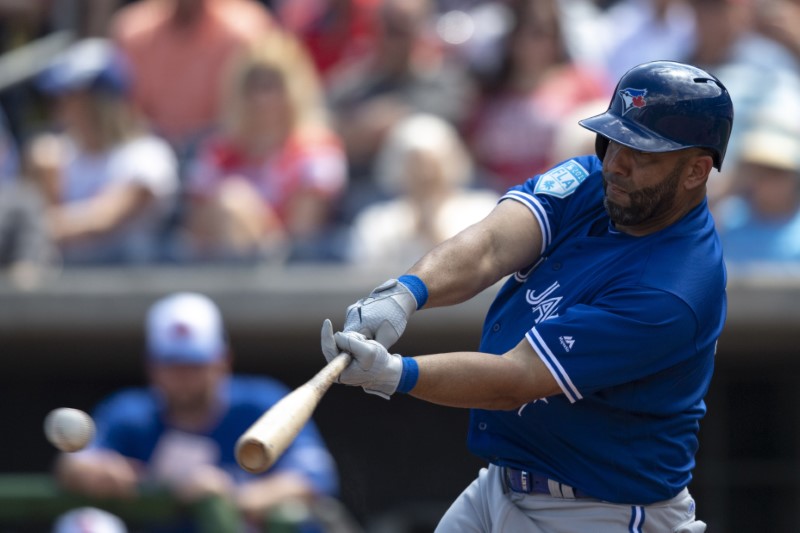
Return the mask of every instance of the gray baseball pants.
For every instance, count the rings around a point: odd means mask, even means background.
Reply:
[[[527,494],[514,492],[507,489],[504,481],[502,468],[492,465],[485,469],[481,469],[477,479],[468,486],[445,513],[434,533],[587,533],[703,533],[707,524],[695,519],[695,502],[686,489],[671,499],[644,506],[616,504],[594,499],[570,499],[537,493]]]

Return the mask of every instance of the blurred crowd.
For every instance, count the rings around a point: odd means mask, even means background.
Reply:
[[[649,60],[671,59],[695,64],[720,78],[733,96],[736,118],[724,168],[710,177],[709,196],[729,263],[800,263],[800,0],[269,0],[0,0],[0,65],[26,53],[22,75],[0,75],[0,263],[16,285],[33,286],[52,269],[90,265],[298,263],[311,262],[411,264],[422,252],[486,215],[506,189],[564,159],[594,151],[594,138],[576,122],[605,110],[617,80],[628,68]],[[41,45],[57,34],[69,38],[55,53]]]

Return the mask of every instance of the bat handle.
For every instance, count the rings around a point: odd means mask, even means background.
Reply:
[[[334,383],[342,372],[350,363],[352,358],[351,355],[345,352],[341,352],[307,382],[308,385],[318,391],[320,397],[325,393],[332,383]]]

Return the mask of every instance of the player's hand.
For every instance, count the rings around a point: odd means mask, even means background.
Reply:
[[[230,498],[234,492],[235,483],[231,476],[219,467],[212,465],[202,465],[189,470],[185,476],[173,482],[173,489],[176,495],[181,501],[189,503],[198,501],[211,496]]]
[[[326,320],[323,325],[322,332],[322,347],[326,360],[330,361],[342,351],[352,354],[353,360],[349,366],[342,372],[338,379],[339,383],[355,386],[360,386],[368,393],[377,395],[387,399],[395,392],[400,381],[403,369],[402,356],[395,354],[390,354],[383,345],[374,340],[367,339],[364,335],[354,332],[339,332],[334,335],[330,320]]]
[[[141,467],[134,461],[126,458],[114,452],[99,450],[92,450],[72,455],[63,454],[58,463],[56,471],[58,479],[66,489],[97,498],[134,498],[138,493],[138,486],[141,479],[140,471]]]
[[[344,328],[344,332],[356,332],[376,341],[387,348],[391,347],[403,333],[410,317],[417,308],[417,301],[412,292],[402,283],[395,279],[390,279],[378,286],[366,297],[359,300],[347,308]]]

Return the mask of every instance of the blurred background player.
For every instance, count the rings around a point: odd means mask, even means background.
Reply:
[[[272,379],[231,375],[232,358],[219,309],[207,296],[195,293],[175,293],[160,299],[148,311],[146,322],[146,358],[149,387],[120,391],[101,402],[93,414],[98,433],[90,449],[74,454],[62,454],[56,466],[56,475],[63,486],[69,490],[100,498],[134,498],[143,483],[167,486],[182,501],[194,503],[215,497],[232,503],[247,523],[255,527],[265,524],[269,514],[283,504],[299,502],[310,505],[317,499],[336,494],[338,482],[334,463],[313,422],[304,427],[296,441],[270,470],[259,476],[248,474],[239,467],[233,454],[236,440],[262,413],[288,392],[286,387]],[[189,523],[180,523],[168,531],[193,531]]]

